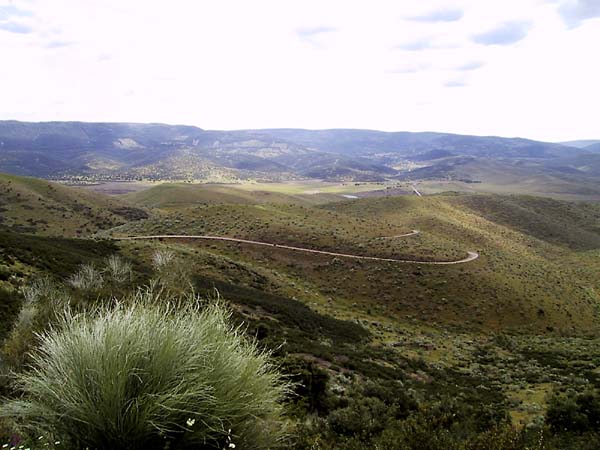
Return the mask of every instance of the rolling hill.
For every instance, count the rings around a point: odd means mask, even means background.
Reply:
[[[257,190],[250,191],[217,184],[199,184],[166,183],[138,192],[125,195],[123,199],[131,203],[145,207],[168,209],[176,209],[181,206],[188,207],[195,205],[239,204],[246,205],[255,205],[268,203],[309,205],[341,200],[341,197],[331,194],[288,194]]]
[[[216,252],[232,260],[276,275],[269,290],[279,295],[298,296],[319,305],[330,313],[344,311],[351,315],[370,308],[379,311],[379,321],[386,317],[401,320],[411,317],[423,323],[434,321],[445,326],[491,330],[552,331],[569,334],[585,330],[594,334],[600,325],[595,312],[599,287],[595,274],[598,264],[594,257],[600,247],[600,210],[597,206],[531,197],[514,196],[449,194],[425,197],[405,197],[370,198],[313,205],[284,201],[266,202],[227,197],[215,190],[204,191],[201,196],[214,195],[220,202],[198,201],[187,186],[169,186],[170,195],[183,201],[155,203],[159,211],[146,220],[129,223],[111,230],[114,236],[177,234],[225,236],[350,254],[413,260],[457,260],[473,249],[482,256],[468,265],[437,267],[351,260],[229,243],[179,240],[188,247]],[[392,238],[415,229],[421,230],[419,236]],[[137,194],[128,200],[148,206],[147,200]],[[293,285],[300,283],[306,293],[299,293]],[[151,197],[160,198],[156,190]]]
[[[102,229],[108,229],[131,220],[136,220],[148,217],[147,213],[141,209],[133,207],[117,199],[103,196],[79,189],[72,188],[40,179],[0,174],[0,225],[13,231],[50,236],[88,236]]]
[[[411,196],[372,197],[350,200],[331,194],[306,194],[309,184],[294,185],[291,193],[248,189],[250,185],[236,186],[163,183],[136,193],[111,198],[42,180],[4,175],[0,190],[5,224],[0,226],[0,337],[7,337],[23,302],[21,287],[40,275],[64,280],[86,262],[101,270],[108,256],[116,254],[132,265],[134,282],[128,288],[149,284],[156,250],[170,252],[174,259],[172,274],[179,290],[193,289],[199,295],[227,302],[241,328],[267,350],[301,388],[320,389],[314,396],[328,400],[317,419],[337,426],[336,418],[348,413],[347,402],[360,402],[355,421],[361,425],[372,412],[373,397],[384,386],[395,386],[419,402],[418,412],[439,406],[459,408],[457,417],[485,418],[490,411],[509,418],[517,428],[541,420],[552,393],[600,387],[598,372],[600,331],[599,298],[600,207],[596,204],[568,202],[530,196],[451,193],[421,197]],[[454,260],[473,250],[482,256],[465,264],[442,266],[355,259],[239,243],[185,239],[113,240],[109,237],[148,234],[211,234],[367,256],[404,257],[416,260]],[[298,409],[310,394],[299,390]],[[49,222],[31,225],[27,218],[44,218]],[[104,301],[94,292],[85,302]],[[454,158],[437,152],[426,157]],[[79,238],[62,237],[63,231]],[[361,188],[350,182],[345,188]]]

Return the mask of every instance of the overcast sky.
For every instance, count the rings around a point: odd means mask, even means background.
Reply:
[[[156,122],[189,124],[208,129],[287,127],[318,128],[365,128],[395,131],[439,131],[484,135],[519,136],[552,141],[600,137],[600,0],[181,0],[0,0],[0,119]]]

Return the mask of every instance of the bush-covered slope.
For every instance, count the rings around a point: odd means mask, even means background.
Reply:
[[[129,221],[147,217],[147,213],[139,208],[135,208],[119,200],[39,179],[0,174],[0,224],[16,231],[48,235],[65,236],[80,236],[89,235],[101,229],[107,229]]]
[[[441,195],[430,197],[405,197],[371,198],[312,206],[277,204],[260,205],[244,204],[182,206],[171,210],[168,216],[162,215],[113,229],[114,235],[201,234],[235,237],[279,244],[360,255],[416,260],[455,260],[464,257],[467,251],[478,251],[482,257],[468,264],[452,266],[427,266],[369,261],[357,261],[240,244],[197,241],[189,241],[188,245],[219,249],[231,258],[265,266],[292,279],[301,280],[319,301],[333,300],[331,308],[353,305],[360,310],[375,308],[383,315],[398,318],[413,317],[421,321],[496,330],[519,329],[573,333],[598,330],[599,323],[596,311],[600,286],[595,275],[598,265],[593,256],[600,241],[597,206],[541,199],[484,195]],[[420,235],[394,238],[415,229],[420,231]]]
[[[117,253],[132,264],[135,280],[128,288],[147,283],[157,249],[176,265],[166,267],[157,283],[169,282],[173,292],[193,290],[203,296],[219,295],[230,303],[243,330],[270,351],[293,380],[300,383],[290,401],[291,421],[296,427],[292,447],[304,450],[318,446],[335,449],[384,448],[478,449],[489,448],[539,449],[594,448],[596,437],[543,428],[544,411],[550,403],[552,417],[567,410],[579,414],[568,402],[550,402],[553,391],[562,396],[600,388],[598,330],[598,207],[528,197],[484,195],[471,196],[450,194],[424,197],[369,198],[318,205],[254,200],[251,194],[229,197],[230,191],[195,191],[192,186],[179,203],[170,202],[169,188],[158,195],[162,208],[143,220],[131,222],[111,230],[115,235],[188,233],[236,236],[316,248],[340,249],[366,255],[399,255],[449,259],[472,249],[481,252],[481,258],[468,264],[442,267],[360,261],[229,243],[182,240],[112,242],[32,236],[5,231],[0,236],[3,260],[11,263],[0,271],[8,280],[2,287],[18,286],[12,275],[31,279],[33,275],[45,273],[64,279],[83,262],[93,263],[98,271],[104,267],[106,255]],[[14,289],[4,304],[8,327],[22,300]],[[108,302],[111,290],[84,296],[86,302]],[[420,235],[391,238],[418,228]],[[531,425],[522,432],[511,428],[510,424]]]

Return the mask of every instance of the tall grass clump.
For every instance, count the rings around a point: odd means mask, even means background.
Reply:
[[[104,273],[108,280],[115,284],[120,285],[127,282],[131,282],[132,280],[133,273],[131,264],[123,259],[117,255],[112,255],[107,257],[105,261],[105,268]]]
[[[288,389],[267,355],[245,338],[240,329],[231,325],[229,312],[218,303],[203,306],[192,298],[176,307],[172,303],[156,302],[156,293],[145,291],[113,308],[102,307],[88,314],[64,313],[59,324],[41,335],[39,348],[32,353],[32,370],[16,376],[22,399],[7,402],[0,410],[0,415],[11,418],[23,431],[32,436],[49,435],[61,441],[61,447],[68,449],[207,449],[239,448],[244,449],[265,449],[280,446],[284,435],[284,424],[281,401]]]
[[[152,264],[154,269],[159,272],[168,267],[169,267],[174,260],[175,256],[174,252],[169,250],[158,250],[153,253],[152,259]]]
[[[19,369],[27,361],[30,351],[35,344],[37,333],[45,329],[47,325],[57,320],[57,315],[70,304],[71,298],[64,288],[56,284],[48,278],[43,277],[35,280],[22,290],[24,301],[18,316],[9,335],[2,345],[2,358],[12,369]]]
[[[104,278],[101,271],[97,269],[91,264],[83,264],[76,273],[71,276],[67,281],[73,288],[85,291],[99,291],[104,285]]]
[[[189,291],[192,286],[190,279],[191,274],[189,264],[177,257],[173,251],[168,249],[161,249],[154,252],[152,259],[152,264],[154,271],[154,280],[161,286],[174,293],[184,294]]]

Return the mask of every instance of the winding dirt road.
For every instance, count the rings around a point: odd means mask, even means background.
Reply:
[[[420,231],[418,230],[414,230],[409,233],[399,235],[389,236],[385,236],[377,238],[378,239],[390,239],[406,237],[420,234]]]
[[[150,235],[147,236],[113,237],[114,240],[143,240],[166,239],[192,239],[222,241],[263,246],[303,252],[308,253],[355,259],[360,260],[383,261],[387,262],[404,263],[431,265],[453,265],[467,263],[478,258],[479,254],[475,252],[468,252],[468,256],[460,260],[454,261],[429,261],[407,260],[369,256],[356,255],[304,248],[243,239],[219,236],[201,235]],[[384,239],[409,236],[419,234],[419,230],[414,230],[408,234],[386,237]]]

